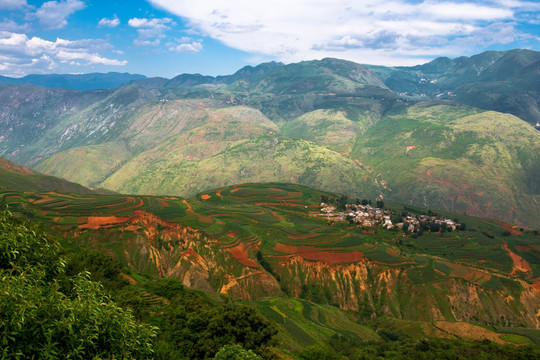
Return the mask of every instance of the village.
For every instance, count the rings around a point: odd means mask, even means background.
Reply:
[[[335,205],[322,202],[320,205],[320,215],[331,221],[347,221],[352,224],[356,224],[365,227],[381,227],[389,230],[396,229],[401,229],[408,233],[417,232],[427,230],[434,232],[439,231],[454,231],[457,229],[462,229],[462,225],[453,220],[439,216],[421,215],[417,215],[409,213],[397,213],[367,204],[343,204],[340,209]]]

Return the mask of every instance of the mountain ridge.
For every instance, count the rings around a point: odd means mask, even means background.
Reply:
[[[16,85],[29,84],[52,88],[59,88],[82,91],[105,89],[114,88],[124,83],[146,78],[144,75],[136,74],[113,72],[107,73],[68,74],[32,74],[19,78],[0,76],[0,84],[9,84]]]
[[[94,191],[83,186],[69,181],[52,176],[43,174],[0,157],[0,191],[12,190],[19,191],[50,191],[62,193],[94,194]]]

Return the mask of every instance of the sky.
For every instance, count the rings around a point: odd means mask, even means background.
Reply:
[[[198,73],[206,75],[225,75],[233,73],[242,67],[269,61],[294,62],[332,57],[368,64],[393,66],[422,64],[440,56],[456,57],[474,55],[487,50],[505,50],[517,48],[540,50],[540,0],[532,0],[321,0],[62,0],[56,1],[0,0],[0,75],[18,77],[31,74],[110,72],[126,72],[170,78],[182,73]]]

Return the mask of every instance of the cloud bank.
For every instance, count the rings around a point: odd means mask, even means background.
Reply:
[[[453,56],[462,55],[465,47],[469,52],[480,51],[491,45],[508,43],[533,37],[517,29],[517,19],[528,21],[526,11],[540,11],[540,4],[528,1],[508,0],[469,1],[451,0],[446,1],[432,0],[417,1],[399,0],[380,1],[376,0],[267,0],[263,2],[248,0],[225,1],[219,0],[148,0],[154,4],[185,19],[192,29],[222,42],[226,45],[261,57],[272,58],[287,62],[331,56],[344,58],[364,63],[373,63],[387,65],[407,65],[420,63],[441,55]],[[536,19],[529,19],[531,24]]]
[[[85,39],[73,41],[58,38],[53,42],[37,37],[29,38],[26,34],[4,31],[0,31],[0,72],[12,74],[14,76],[20,76],[25,75],[30,72],[37,73],[48,73],[52,71],[61,63],[68,63],[73,66],[88,65],[100,65],[119,66],[126,65],[128,61],[122,60],[110,59],[99,55],[98,52],[111,47],[106,41],[102,40]]]
[[[165,32],[170,29],[170,27],[176,25],[171,18],[155,18],[151,19],[143,18],[133,18],[128,21],[128,25],[137,29],[138,38],[133,41],[133,44],[137,46],[157,46],[161,44],[161,39],[165,38]]]

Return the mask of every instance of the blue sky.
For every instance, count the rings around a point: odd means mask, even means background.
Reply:
[[[287,63],[329,57],[343,58],[361,63],[387,65],[412,65],[424,63],[439,56],[470,56],[486,50],[503,50],[517,48],[540,50],[540,1],[500,0],[471,1],[461,0],[233,0],[107,0],[62,0],[56,1],[0,0],[0,75],[9,76],[50,73],[127,72],[170,78],[181,73],[198,73],[212,75],[231,74],[243,66],[273,60]]]

